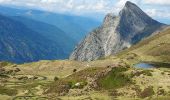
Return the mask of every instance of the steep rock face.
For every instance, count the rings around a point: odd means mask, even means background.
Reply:
[[[128,1],[120,12],[118,16],[114,16],[113,14],[107,14],[102,25],[93,31],[76,47],[74,51],[71,55],[70,58],[71,60],[86,61],[90,61],[95,60],[99,58],[104,56],[108,56],[112,54],[114,54],[124,49],[125,48],[130,47],[130,46],[151,35],[155,32],[163,28],[164,27],[166,27],[166,25],[160,23],[154,20],[146,14],[138,7],[134,4]]]

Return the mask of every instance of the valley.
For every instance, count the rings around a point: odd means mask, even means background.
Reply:
[[[103,58],[90,62],[82,62],[65,60],[61,61],[57,60],[51,61],[41,61],[33,63],[27,63],[18,65],[16,64],[1,62],[1,79],[0,98],[6,98],[6,100],[10,99],[17,100],[36,100],[38,97],[38,100],[101,100],[111,100],[115,99],[122,100],[129,98],[129,100],[144,100],[142,99],[151,100],[149,99],[156,100],[170,100],[170,87],[169,83],[170,75],[170,71],[169,60],[164,60],[169,56],[168,49],[166,55],[160,57],[160,55],[156,56],[150,54],[150,48],[154,48],[160,44],[164,43],[164,45],[169,44],[170,34],[170,29],[166,29],[161,33],[145,40],[144,40],[128,49],[121,52],[115,56],[110,56]],[[155,68],[135,68],[134,65],[141,62],[152,62]],[[164,46],[159,46],[158,50],[160,49],[165,51],[169,48],[164,48]],[[165,41],[159,41],[163,39]],[[148,48],[143,50],[142,48]]]
[[[60,14],[44,11],[28,9],[17,9],[0,6],[0,27],[0,100],[170,100],[170,26],[154,20],[135,4],[129,1],[127,1],[122,9],[116,17],[113,13],[108,13],[103,20],[103,24],[96,28],[101,23],[90,18]],[[84,39],[78,43],[84,36]]]

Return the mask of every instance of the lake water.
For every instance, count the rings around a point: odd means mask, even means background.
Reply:
[[[148,63],[139,63],[137,64],[133,67],[140,68],[154,68],[154,66]]]

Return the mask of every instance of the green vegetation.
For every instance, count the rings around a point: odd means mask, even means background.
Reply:
[[[17,94],[17,90],[15,89],[7,88],[3,86],[0,86],[0,94],[5,95],[11,96],[15,96]]]
[[[133,78],[135,76],[145,75],[148,76],[153,76],[151,72],[153,71],[150,70],[140,70],[142,71],[138,71],[131,73],[131,77]]]
[[[58,77],[54,77],[54,81],[58,81],[60,79]]]
[[[0,74],[0,78],[9,78],[9,76],[4,74]]]
[[[168,63],[170,60],[170,40],[169,42],[170,38],[170,28],[166,30],[161,32],[160,33],[156,35],[146,39],[135,45],[130,48],[123,51],[118,54],[117,53],[117,57],[126,58],[131,58],[126,60],[129,60],[127,61],[133,64],[137,62],[153,62],[157,64],[157,65],[161,65],[162,68],[162,63]],[[129,54],[136,54],[134,55],[130,55],[129,57]],[[170,65],[166,66],[167,67]],[[158,67],[160,66],[155,66]]]
[[[54,82],[52,84],[51,83],[49,87],[50,87],[46,93],[59,93],[59,94],[63,93],[67,93],[69,90],[70,89],[78,88],[82,88],[88,84],[87,81],[87,77],[93,77],[98,73],[99,73],[103,70],[105,69],[103,68],[88,68],[81,71],[77,72],[76,72],[73,74],[67,77]]]
[[[170,68],[170,63],[168,62],[150,62],[151,64],[157,68]]]
[[[103,88],[104,89],[116,89],[122,87],[131,83],[132,83],[131,80],[128,75],[124,74],[123,72],[127,71],[128,69],[127,68],[119,67],[120,68],[114,67],[116,68],[113,68],[111,72],[110,72],[105,76],[99,79],[98,82],[99,87]]]
[[[148,86],[150,87],[146,88],[141,92],[140,97],[143,98],[149,97],[153,95],[154,95],[155,92],[154,91],[152,86]]]
[[[42,97],[30,96],[18,96],[12,99],[15,100],[50,100],[46,97]]]
[[[157,93],[159,95],[166,95],[166,91],[163,89],[159,89]]]
[[[23,96],[18,96],[12,99],[15,100],[49,100],[45,96],[47,96],[55,100],[59,98],[66,100],[68,99],[73,100],[93,99],[95,100],[103,98],[102,100],[111,100],[115,99],[126,100],[132,100],[132,98],[141,99],[165,100],[169,100],[170,88],[169,80],[170,75],[169,50],[170,39],[169,32],[170,34],[170,29],[157,35],[147,39],[132,47],[123,51],[116,56],[112,56],[101,58],[103,60],[98,60],[90,62],[81,62],[62,60],[64,61],[42,61],[31,63],[18,65],[5,62],[1,63],[0,80],[0,94],[3,96],[8,96],[12,98],[18,94]],[[141,62],[146,62],[153,65],[156,68],[146,69],[139,69],[133,68],[134,64],[138,63]]]
[[[0,65],[0,67],[4,67],[8,65],[9,64],[11,63],[7,62],[1,62]]]
[[[20,89],[22,90],[23,89],[27,90],[32,89],[40,85],[41,86],[45,87],[46,85],[47,87],[48,82],[40,81],[24,81],[22,82],[22,81],[18,83],[24,83],[21,85],[17,86],[13,86],[13,88]],[[16,82],[13,83],[15,84],[18,82],[14,83]]]
[[[78,69],[73,69],[73,72],[76,72],[77,70]]]

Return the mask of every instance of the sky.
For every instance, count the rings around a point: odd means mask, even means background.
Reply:
[[[47,11],[67,14],[71,14],[83,16],[88,16],[96,18],[100,16],[103,16],[108,13],[114,13],[116,16],[123,7],[124,5],[127,0],[7,0],[0,0],[0,4],[2,5],[6,5],[17,6],[26,7],[36,9],[46,10]],[[128,0],[129,1],[136,3],[142,10],[155,19],[165,23],[170,24],[170,0]]]

